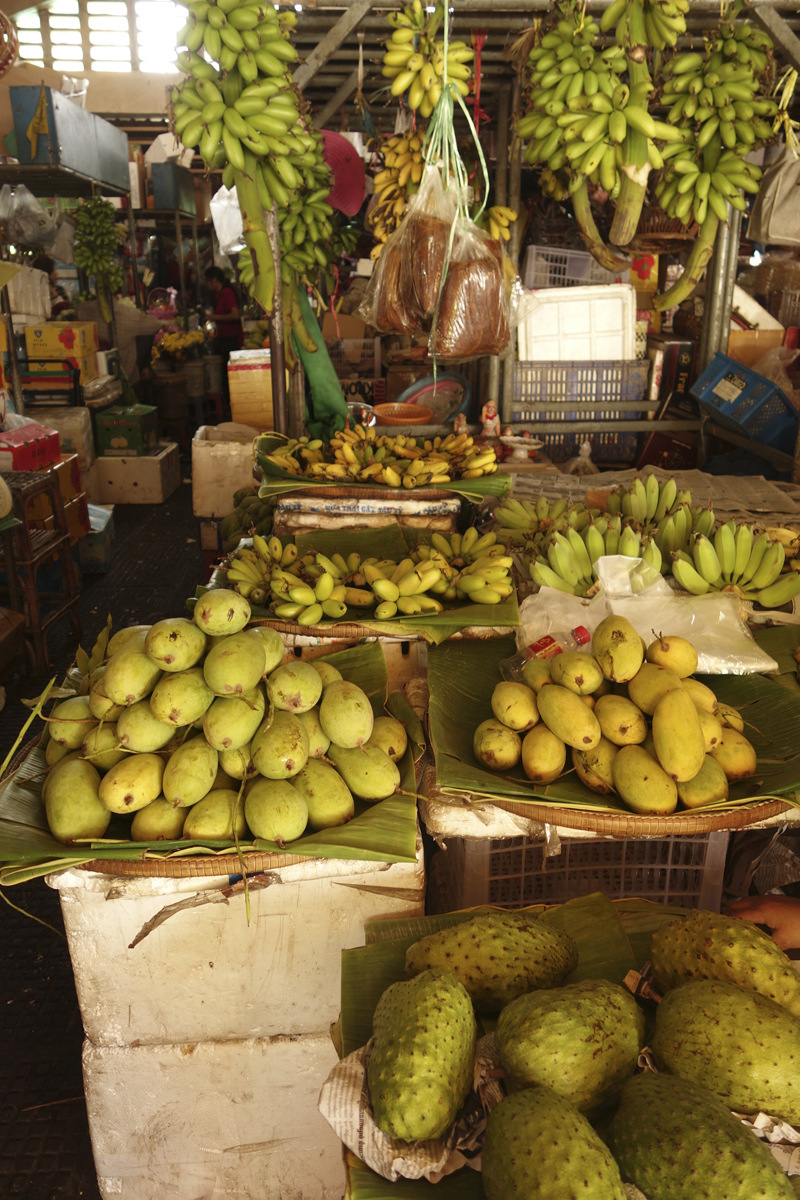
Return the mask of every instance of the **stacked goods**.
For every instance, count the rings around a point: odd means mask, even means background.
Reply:
[[[606,269],[618,269],[622,262],[601,239],[589,205],[588,183],[601,187],[616,203],[610,239],[613,246],[626,247],[635,235],[651,175],[656,181],[654,195],[669,217],[701,226],[681,281],[655,301],[656,308],[670,308],[692,293],[709,259],[719,221],[726,219],[726,201],[743,210],[742,191],[757,193],[760,171],[743,160],[774,135],[766,118],[776,115],[779,106],[768,97],[776,78],[771,38],[747,23],[734,23],[742,6],[739,0],[722,7],[722,21],[703,52],[675,53],[661,70],[662,53],[675,47],[684,32],[689,0],[614,0],[595,22],[575,0],[563,0],[543,36],[530,51],[531,87],[529,112],[518,123],[519,136],[529,139],[524,160],[546,172],[549,186],[555,176],[565,176],[585,246]],[[594,50],[597,37],[613,32],[614,42],[604,50]],[[653,116],[660,104],[670,106],[666,121]]]
[[[256,487],[241,489],[234,494],[235,511],[220,522],[220,535],[223,548],[227,554],[235,550],[241,540],[254,534],[268,536],[272,527],[272,502],[260,499]]]
[[[90,673],[88,693],[57,704],[49,721],[48,772],[43,789],[47,821],[54,838],[66,844],[103,838],[114,816],[132,817],[126,836],[137,842],[181,839],[237,841],[249,836],[283,846],[305,833],[340,826],[354,817],[355,798],[375,803],[399,791],[400,775],[396,764],[407,747],[404,726],[392,718],[374,719],[369,697],[328,663],[283,662],[284,648],[281,636],[271,629],[246,629],[251,607],[239,593],[222,589],[202,596],[191,619],[176,618],[120,631],[108,644],[108,660]]]
[[[592,978],[565,983],[579,961],[575,945],[546,917],[505,913],[471,917],[418,941],[405,952],[406,981],[391,984],[380,998],[373,1019],[373,1040],[367,1063],[367,1082],[374,1121],[391,1139],[407,1143],[447,1137],[454,1123],[472,1110],[469,1101],[477,1015],[499,1013],[494,1036],[506,1095],[491,1109],[481,1152],[481,1183],[487,1200],[542,1196],[558,1199],[586,1194],[596,1200],[622,1200],[635,1189],[649,1200],[789,1200],[795,1194],[776,1157],[734,1113],[766,1112],[796,1123],[800,1118],[794,1059],[800,1049],[800,1021],[796,1015],[800,985],[788,959],[768,938],[742,922],[703,912],[661,925],[652,938],[652,965],[671,977],[670,990],[656,1011],[653,1047],[661,1073],[636,1071],[645,1036],[644,1004],[591,967]],[[773,991],[775,977],[786,980],[782,1003],[761,993]],[[685,963],[693,965],[689,981],[680,976]]]
[[[98,197],[83,200],[75,215],[74,261],[76,265],[94,278],[97,297],[103,319],[109,323],[111,319],[108,294],[117,294],[123,287],[123,275],[115,256],[124,232],[116,224],[116,210],[110,202]]]
[[[729,521],[718,525],[712,508],[693,505],[690,491],[678,489],[674,479],[660,483],[653,474],[644,481],[635,478],[628,488],[618,487],[603,498],[604,508],[588,508],[580,502],[571,505],[563,498],[551,504],[544,495],[535,504],[508,499],[493,511],[504,541],[524,546],[523,554],[534,583],[583,597],[596,586],[598,558],[619,554],[642,559],[665,575],[671,573],[682,590],[698,595],[714,590],[731,592],[772,609],[787,603],[800,592],[800,576],[791,557],[798,547],[798,533],[773,526],[759,532],[752,526]]]
[[[491,533],[480,538],[473,527],[462,537],[454,534],[450,540],[434,533],[431,546],[422,546],[400,562],[363,557],[355,551],[346,558],[336,552],[330,557],[312,551],[300,558],[294,544],[283,545],[276,536],[268,542],[256,534],[252,548],[240,547],[229,559],[226,567],[228,584],[255,605],[269,605],[275,616],[304,625],[315,625],[324,619],[343,620],[351,609],[383,621],[397,617],[442,613],[446,601],[498,604],[514,592],[509,573],[513,563]]]
[[[491,698],[493,716],[476,728],[472,746],[478,763],[489,770],[507,772],[521,763],[526,776],[536,784],[548,785],[564,774],[569,747],[572,767],[585,787],[602,795],[616,794],[627,807],[639,814],[668,815],[680,804],[689,810],[727,801],[729,785],[755,775],[757,753],[743,733],[744,723],[739,711],[718,702],[711,688],[692,677],[699,661],[692,645],[683,638],[661,635],[647,647],[627,619],[611,615],[599,623],[592,640],[592,653],[569,652],[548,661],[533,657],[525,664],[519,682],[499,682]]]
[[[223,184],[236,190],[242,215],[247,257],[239,261],[244,284],[265,313],[273,312],[275,268],[263,214],[276,206],[295,216],[303,215],[302,229],[311,232],[332,215],[324,201],[330,189],[330,175],[324,160],[322,139],[309,120],[300,94],[294,87],[288,65],[298,60],[298,52],[288,39],[288,27],[297,23],[294,12],[278,12],[275,6],[259,0],[189,0],[189,20],[179,34],[178,44],[186,47],[176,61],[187,77],[171,91],[171,128],[186,147],[197,147],[208,169],[222,169]],[[282,270],[283,283],[293,293],[295,270],[327,265],[328,256],[304,242],[295,244]],[[286,319],[304,345],[316,348],[290,295],[285,305]]]
[[[260,457],[292,475],[303,476],[315,481],[353,481],[396,488],[403,487],[410,489],[447,483],[457,479],[475,479],[498,471],[494,447],[477,446],[468,434],[451,434],[444,438],[418,439],[405,435],[379,435],[375,428],[356,425],[354,429],[345,429],[334,434],[327,449],[320,440],[291,439],[282,446]]]

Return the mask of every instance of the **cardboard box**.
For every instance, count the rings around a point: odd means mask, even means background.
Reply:
[[[110,568],[114,555],[116,538],[113,516],[113,506],[100,506],[91,503],[88,507],[91,530],[80,542],[78,548],[79,560],[82,568],[89,573],[104,573]]]
[[[732,330],[729,336],[728,347],[727,351],[728,355],[747,367],[754,368],[760,359],[771,349],[783,346],[785,330],[781,328],[776,330],[768,329]]]
[[[49,322],[25,327],[26,346],[29,359],[61,358],[66,354],[71,354],[77,357],[85,357],[97,351],[99,347],[96,323],[92,322],[74,322],[67,324],[55,322]]]
[[[58,486],[64,505],[75,499],[81,492],[80,472],[77,455],[62,455],[59,462],[52,465],[45,469],[52,473]],[[44,519],[52,514],[52,508],[49,497],[43,494],[35,497],[28,504],[27,511],[30,518],[37,518]]]
[[[95,443],[90,410],[84,407],[37,408],[37,416],[50,427],[57,430],[60,444],[60,454],[77,454],[81,471],[86,470],[96,458]]]
[[[75,370],[79,371],[79,380],[82,385],[90,383],[98,377],[97,352],[93,351],[83,356],[69,356],[65,353],[57,358],[50,358],[28,359],[28,375],[52,375],[64,374],[68,379],[71,386],[71,371]]]
[[[128,407],[116,406],[97,413],[95,419],[97,452],[99,456],[116,456],[149,455],[158,444],[158,411],[156,407],[144,405],[133,405]]]
[[[99,503],[99,486],[98,479],[97,458],[91,465],[91,466],[85,469],[80,470],[80,489],[87,497],[89,503]]]
[[[59,461],[60,453],[58,431],[37,423],[33,423],[14,430],[0,432],[0,471],[21,470],[37,470]]]
[[[642,291],[637,291],[637,309],[636,316],[637,322],[645,320],[648,322],[647,329],[647,334],[660,334],[661,328],[662,314],[652,307],[653,293]]]
[[[0,607],[0,674],[5,672],[19,653],[24,653],[24,637],[25,619],[24,615],[7,608]]]
[[[655,294],[658,289],[658,276],[659,262],[658,255],[650,254],[642,254],[633,256],[631,263],[629,281],[635,288],[637,292]]]
[[[227,373],[232,422],[251,426],[262,432],[273,428],[272,382],[269,350],[252,351],[253,358],[249,359],[234,360],[232,355],[229,360]]]
[[[336,314],[336,317],[328,310],[323,316],[321,330],[323,338],[344,339],[364,339],[366,332],[366,322],[360,318],[352,315],[342,314]]]
[[[215,519],[201,519],[199,523],[200,531],[200,546],[203,551],[219,552],[222,548],[220,530],[220,521]]]
[[[149,456],[111,457],[97,458],[98,476],[98,489],[101,504],[155,504],[163,502],[180,486],[181,478],[178,445],[173,443],[161,444],[158,453]]]
[[[241,488],[255,486],[256,482],[253,476],[253,440],[262,430],[226,422],[220,426],[201,426],[195,434],[192,443],[192,494],[194,515],[203,518],[220,518],[228,515],[234,510],[233,495]],[[217,542],[203,549],[217,549]]]
[[[71,546],[77,545],[79,541],[89,533],[91,528],[87,500],[84,494],[80,494],[64,506],[67,529]],[[36,528],[53,530],[55,522],[52,513],[44,518],[37,518],[31,522]]]

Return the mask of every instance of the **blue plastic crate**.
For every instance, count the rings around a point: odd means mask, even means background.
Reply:
[[[704,411],[719,425],[789,454],[793,453],[797,429],[798,416],[796,411],[781,389],[769,380],[724,354],[717,352],[713,361],[698,378],[690,390]]]

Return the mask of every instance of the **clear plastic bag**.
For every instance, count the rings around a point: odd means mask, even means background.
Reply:
[[[223,185],[214,195],[210,202],[210,211],[222,254],[234,254],[242,250],[245,245],[243,234],[243,221],[236,188],[228,189]]]
[[[648,644],[660,633],[684,637],[692,643],[698,654],[698,672],[702,674],[729,674],[770,673],[778,670],[778,664],[759,647],[748,630],[745,618],[747,610],[735,595],[713,592],[699,597],[675,593],[660,573],[641,559],[618,555],[600,558],[596,565],[602,590],[588,604],[577,597],[546,587],[524,601],[520,608],[520,625],[516,642],[521,649],[554,630],[571,629],[581,624],[592,634],[600,621],[612,613],[627,618]]]
[[[394,332],[407,335],[421,332],[424,328],[420,318],[415,311],[408,292],[403,265],[404,248],[403,243],[404,222],[385,244],[362,301],[355,313],[382,333]]]
[[[451,258],[435,316],[430,342],[431,353],[440,358],[465,360],[500,353],[507,347],[509,340],[508,300],[502,250],[496,242],[471,222],[463,222],[457,231]]]
[[[23,185],[13,185],[5,184],[0,190],[0,241],[21,246],[49,247],[54,241],[56,234],[55,223],[32,193]]]
[[[791,349],[784,347],[778,347],[769,350],[752,368],[757,373],[775,384],[782,390],[787,399],[797,406],[797,400],[790,377],[787,373],[787,369],[793,364],[800,354],[800,350]]]
[[[457,189],[455,184],[445,190],[439,168],[426,165],[418,191],[411,202],[404,232],[404,245],[403,263],[405,275],[405,293],[422,316],[431,316],[436,308],[442,286],[453,224],[457,214]]]

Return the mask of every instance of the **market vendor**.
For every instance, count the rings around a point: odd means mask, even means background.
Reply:
[[[51,320],[70,307],[70,300],[64,288],[60,285],[54,261],[50,256],[40,255],[31,264],[32,268],[43,272],[48,276],[51,306]]]

